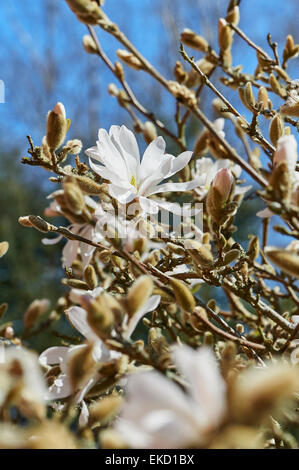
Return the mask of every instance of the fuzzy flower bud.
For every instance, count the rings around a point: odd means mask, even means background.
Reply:
[[[187,28],[181,33],[180,38],[182,43],[194,49],[198,50],[202,52],[208,52],[209,46],[207,41],[201,36],[197,34],[193,31]]]
[[[150,276],[145,275],[138,278],[134,283],[128,292],[127,301],[128,312],[131,317],[133,315],[142,308],[150,296],[153,290],[153,282]]]
[[[118,49],[116,52],[117,56],[127,65],[132,68],[136,70],[141,70],[143,69],[143,65],[139,59],[133,54],[130,52],[126,50]]]
[[[89,34],[83,36],[82,41],[83,46],[86,51],[87,52],[91,54],[97,54],[98,52],[97,46],[94,40]]]
[[[67,132],[67,126],[68,128],[65,109],[63,104],[58,102],[53,110],[49,112],[47,119],[47,132],[46,137],[48,146],[51,150],[55,150],[60,147],[64,140]]]
[[[6,241],[4,241],[0,243],[0,258],[2,258],[7,252],[9,247],[9,243]]]
[[[279,139],[283,136],[284,128],[284,124],[280,114],[276,114],[272,119],[270,123],[269,129],[269,133],[270,139],[273,145],[276,146]]]
[[[24,317],[24,322],[25,330],[27,330],[31,329],[39,318],[48,310],[50,303],[48,299],[35,299],[29,306],[25,312]]]
[[[219,46],[222,52],[226,51],[226,50],[230,49],[230,48],[232,44],[232,39],[233,33],[231,29],[227,24],[226,20],[224,18],[220,18],[218,22],[218,40]]]

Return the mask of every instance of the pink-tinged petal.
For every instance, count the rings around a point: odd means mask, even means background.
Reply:
[[[99,340],[98,336],[93,332],[87,321],[87,314],[86,312],[83,308],[75,306],[69,309],[65,312],[67,316],[73,327],[79,331],[85,338],[91,342],[94,342]]]
[[[81,411],[79,417],[79,428],[84,428],[88,425],[89,415],[89,411],[85,401],[82,401],[82,406]]]
[[[58,243],[63,237],[62,235],[57,236],[59,237],[49,238],[51,239],[47,238],[43,238],[42,240],[42,243],[45,245],[54,245]]]
[[[258,214],[255,214],[259,217],[264,218],[269,218],[273,216],[274,214],[270,209],[266,208],[262,210],[256,213]]]
[[[47,349],[39,356],[39,360],[40,364],[44,366],[59,365],[64,361],[67,355],[69,347],[51,347]]]
[[[69,240],[65,245],[62,252],[63,256],[63,263],[64,267],[69,268],[73,263],[77,256],[78,251],[79,247],[79,242],[75,240]]]
[[[226,410],[226,388],[225,383],[220,373],[218,365],[215,357],[211,350],[205,347],[195,350],[185,345],[174,347],[173,352],[175,362],[183,377],[188,380],[190,387],[190,394],[198,405],[202,415],[202,425],[217,426],[223,417]]]
[[[288,136],[283,136],[278,140],[276,152],[274,154],[273,161],[275,165],[276,165],[284,161],[288,164],[290,171],[294,172],[295,170],[298,156],[297,153],[297,142],[293,134]]]
[[[123,335],[125,339],[129,339],[134,331],[136,329],[137,325],[143,316],[150,312],[151,312],[156,309],[160,302],[161,298],[159,295],[154,295],[149,298],[142,308],[133,315],[129,320],[126,326],[126,327],[125,331]]]
[[[108,189],[110,196],[116,199],[122,204],[126,204],[134,200],[137,194],[137,193],[136,189],[132,186],[130,184],[130,189],[126,188],[120,187],[114,184],[108,184]]]
[[[152,214],[157,214],[159,210],[159,208],[157,202],[155,201],[142,196],[139,197],[139,202],[141,207],[144,212]]]
[[[142,181],[153,173],[158,166],[160,166],[165,150],[166,144],[162,136],[155,138],[155,140],[151,142],[145,151],[143,157],[141,161],[139,177],[141,182]]]

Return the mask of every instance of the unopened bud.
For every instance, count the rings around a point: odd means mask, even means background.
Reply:
[[[195,299],[194,298],[189,288],[181,281],[174,278],[170,280],[171,285],[173,289],[175,297],[179,305],[184,311],[191,312],[195,309],[196,305]]]
[[[256,103],[252,88],[251,82],[247,82],[245,88],[245,98],[249,108],[253,109]]]
[[[269,129],[269,133],[270,139],[273,145],[276,147],[278,140],[283,136],[284,130],[284,124],[280,114],[276,114],[272,119],[270,123]]]
[[[27,330],[31,329],[39,318],[48,310],[50,303],[48,299],[35,299],[29,306],[25,312],[24,317],[24,325],[26,330]]]
[[[153,282],[150,276],[145,275],[139,277],[134,283],[130,289],[128,293],[127,300],[127,304],[129,316],[132,316],[142,308],[152,293],[153,289]]]
[[[98,49],[96,44],[94,40],[91,36],[87,34],[88,35],[84,35],[82,39],[83,46],[86,51],[91,54],[96,54],[98,53]]]
[[[9,248],[9,243],[6,241],[2,241],[4,242],[0,242],[0,258],[2,258],[7,252]]]
[[[60,147],[64,140],[66,135],[68,126],[67,122],[65,109],[62,103],[57,103],[54,109],[49,112],[47,119],[47,132],[46,137],[50,150],[55,150]]]
[[[240,13],[239,8],[238,6],[234,6],[228,13],[226,17],[226,21],[236,26],[239,24],[240,18]]]
[[[267,89],[263,86],[261,86],[258,91],[258,103],[261,103],[262,105],[262,109],[265,110],[269,109],[269,99]]]
[[[247,255],[251,263],[252,263],[257,259],[259,255],[260,247],[259,240],[257,236],[253,236],[250,241],[247,253]]]
[[[185,248],[186,248],[192,260],[195,267],[196,268],[198,268],[198,266],[203,267],[207,267],[211,265],[213,261],[213,256],[210,249],[209,250],[209,245],[204,245],[200,243],[195,240],[186,240],[185,244]]]
[[[285,272],[299,279],[299,255],[294,252],[273,247],[266,247],[265,252],[266,256],[277,266]]]
[[[182,43],[194,49],[198,50],[202,52],[208,52],[209,48],[208,42],[201,36],[197,34],[193,31],[187,28],[181,33],[180,38]]]
[[[41,217],[33,215],[29,215],[28,218],[29,221],[31,225],[32,226],[38,230],[44,233],[47,233],[53,229],[53,225],[50,224],[41,218]],[[27,219],[26,222],[24,223],[27,223]],[[28,226],[30,225],[25,225]]]
[[[81,140],[77,139],[72,139],[74,140],[68,140],[63,149],[64,150],[68,153],[72,155],[76,155],[80,154],[83,145]]]
[[[232,38],[233,34],[231,29],[227,24],[226,20],[224,18],[220,18],[218,22],[218,40],[219,46],[221,51],[229,50],[232,44]]]
[[[78,215],[82,214],[85,206],[85,200],[80,188],[75,178],[71,177],[66,177],[63,182],[64,198],[66,204],[68,208],[73,214]]]
[[[84,273],[84,279],[89,288],[92,290],[96,288],[98,284],[98,281],[95,269],[94,268],[92,265],[89,265],[85,268]]]
[[[95,403],[90,406],[89,411],[90,414],[89,419],[89,424],[92,428],[93,426],[102,424],[103,425],[109,422],[118,412],[122,404],[123,400],[120,395],[111,395],[101,399]]]
[[[73,392],[79,391],[81,387],[84,386],[89,377],[94,373],[95,367],[95,363],[93,357],[93,345],[94,344],[90,343],[79,348],[72,353],[67,365],[68,370],[68,374]]]
[[[155,125],[150,121],[146,121],[144,124],[143,128],[143,132],[144,138],[147,144],[149,145],[152,141],[156,139],[157,135],[157,131]]]
[[[127,65],[132,68],[136,70],[141,70],[144,68],[143,65],[139,59],[132,53],[126,50],[118,49],[116,52],[117,56]]]

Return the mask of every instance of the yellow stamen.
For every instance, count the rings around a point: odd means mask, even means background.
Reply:
[[[136,188],[137,189],[135,176],[133,175],[131,179],[131,180],[130,184]]]

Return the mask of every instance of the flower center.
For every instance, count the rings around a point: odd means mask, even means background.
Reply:
[[[137,186],[135,176],[133,175],[131,179],[131,180],[130,184],[136,188],[137,190]]]

